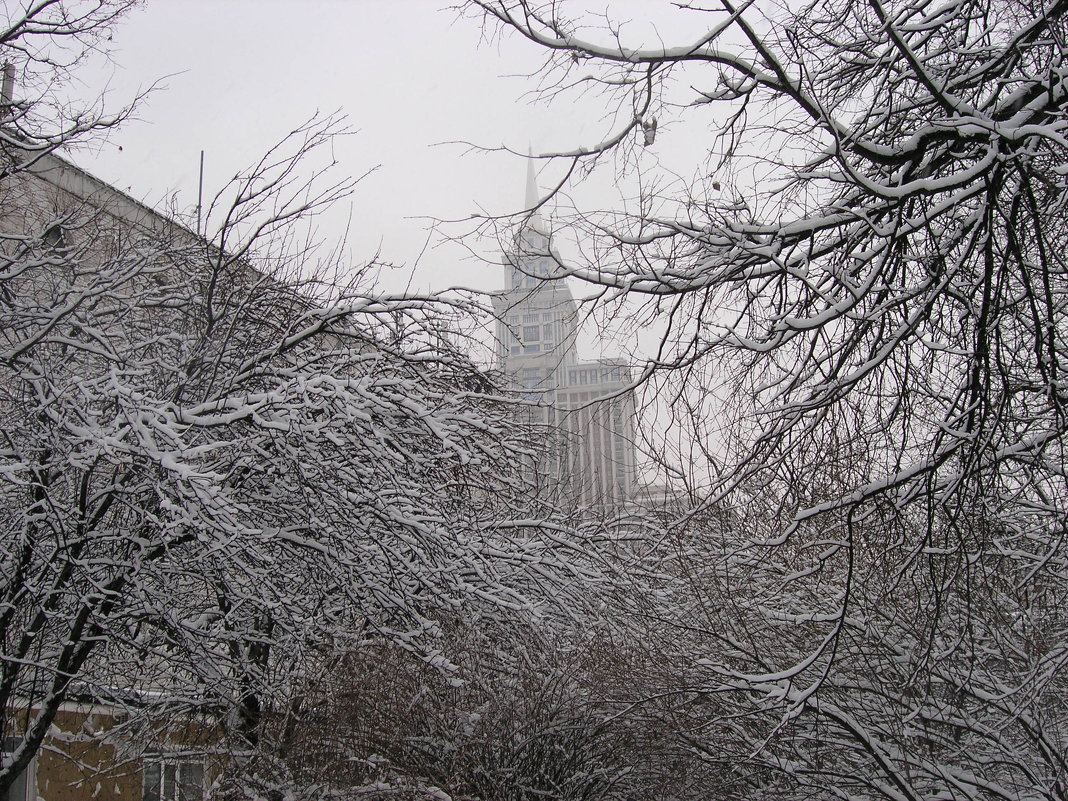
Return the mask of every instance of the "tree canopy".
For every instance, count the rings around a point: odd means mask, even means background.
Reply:
[[[467,11],[546,50],[542,87],[546,92],[582,91],[585,103],[601,103],[613,127],[601,141],[541,157],[565,162],[567,177],[623,166],[641,176],[636,194],[616,210],[573,208],[560,195],[556,219],[591,255],[560,267],[597,288],[601,304],[658,326],[663,335],[646,357],[645,380],[672,390],[674,421],[691,423],[687,436],[704,443],[673,463],[683,472],[695,470],[694,452],[712,460],[708,509],[729,509],[734,522],[706,534],[717,546],[686,540],[692,558],[675,569],[691,589],[686,613],[664,612],[693,643],[694,673],[677,691],[690,693],[688,747],[751,763],[750,779],[772,793],[894,798],[1062,798],[1065,792],[1065,617],[1056,610],[1064,580],[1066,415],[1064,390],[1066,262],[1065,20],[1064,2],[848,2],[819,0],[788,9],[757,2],[677,5],[703,33],[679,42],[636,42],[618,17],[568,17],[574,5],[526,0],[470,0]],[[706,120],[704,151],[690,184],[676,193],[657,190],[655,167],[641,154],[673,148],[673,130]]]

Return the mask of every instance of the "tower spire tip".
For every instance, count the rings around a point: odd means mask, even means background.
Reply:
[[[532,155],[531,149],[528,146],[527,167],[527,175],[525,191],[525,203],[524,208],[529,211],[539,204],[541,199],[537,184],[537,180],[534,166],[535,160]]]

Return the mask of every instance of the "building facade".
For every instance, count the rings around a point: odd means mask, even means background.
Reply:
[[[128,707],[84,701],[66,701],[59,708],[42,748],[2,797],[6,801],[203,801],[226,760],[221,730],[215,722],[194,716],[170,716],[165,722],[136,720],[137,725],[126,731],[133,718]],[[17,737],[4,737],[4,757],[17,748]],[[26,709],[7,709],[7,717],[26,715]]]
[[[62,304],[62,297],[79,298],[79,304],[110,304],[114,318],[125,318],[118,280],[109,285],[100,276],[120,262],[142,275],[121,283],[122,292],[151,294],[167,283],[168,270],[187,268],[208,251],[207,243],[177,223],[54,154],[15,154],[6,157],[24,160],[26,164],[8,173],[0,184],[0,267],[6,270],[3,283],[6,294],[0,326],[8,335],[7,346],[26,337],[27,309],[38,308],[44,317]],[[134,713],[142,706],[134,699],[127,705],[73,699],[60,702],[41,746],[5,793],[0,794],[0,801],[203,801],[212,780],[219,775],[221,732],[216,724],[194,717],[168,716],[165,722],[148,725]],[[41,713],[41,697],[49,691],[44,667],[35,668],[23,684],[16,679],[6,693],[2,711],[0,765],[9,765],[23,746],[24,733]],[[6,393],[4,411],[26,402],[15,387],[10,361],[5,363],[0,379]],[[162,249],[165,242],[175,260],[156,263],[146,254]],[[122,336],[118,321],[99,338]],[[5,649],[4,658],[15,664],[26,658]],[[7,518],[7,548],[11,548],[12,518]],[[16,630],[22,616],[12,613],[10,630]],[[129,254],[138,249],[144,259],[131,258]],[[179,254],[188,254],[190,262],[179,261]],[[101,286],[97,298],[90,289]],[[29,634],[21,630],[14,641]],[[100,348],[119,346],[109,342]]]
[[[636,471],[634,436],[635,409],[631,370],[621,361],[580,359],[577,345],[580,310],[564,277],[565,270],[545,223],[535,211],[517,236],[511,252],[505,254],[506,289],[494,295],[497,330],[498,367],[514,387],[523,394],[528,422],[545,427],[547,448],[532,470],[543,487],[574,503],[589,506],[620,505],[632,497]],[[526,208],[533,209],[538,203],[538,193],[531,161],[527,179]]]

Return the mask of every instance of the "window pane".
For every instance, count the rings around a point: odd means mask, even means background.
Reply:
[[[179,801],[200,801],[203,797],[204,773],[203,765],[198,762],[183,762],[180,767]]]
[[[27,782],[26,771],[19,774],[7,792],[3,797],[5,801],[26,801],[27,797]]]
[[[161,773],[161,764],[157,761],[149,761],[144,764],[143,773],[143,801],[161,801],[160,795]]]
[[[163,779],[162,794],[164,801],[174,801],[176,798],[176,766],[172,764],[167,764],[163,766]]]

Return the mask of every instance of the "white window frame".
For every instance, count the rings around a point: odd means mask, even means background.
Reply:
[[[146,754],[142,761],[142,801],[202,801],[206,795],[205,781],[206,767],[203,755],[177,752]],[[199,782],[187,775],[191,771],[199,774]]]
[[[37,796],[36,789],[36,779],[37,759],[35,755],[25,770],[20,774],[7,793],[0,797],[0,801],[35,801]],[[6,765],[18,744],[18,738],[8,737],[3,740],[3,760]]]

